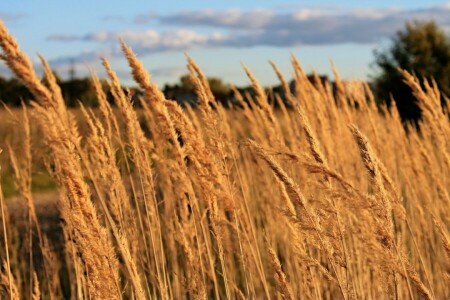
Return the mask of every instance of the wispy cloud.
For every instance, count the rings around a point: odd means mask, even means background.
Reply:
[[[28,17],[28,15],[23,13],[16,13],[4,12],[0,12],[0,20],[7,21],[16,21],[21,20]]]
[[[61,41],[78,40],[104,42],[113,40],[120,36],[130,41],[140,48],[155,51],[163,51],[201,46],[205,47],[217,46],[247,47],[265,45],[282,47],[300,45],[315,45],[345,43],[370,43],[391,35],[397,30],[403,27],[406,20],[434,20],[443,26],[450,26],[450,4],[421,9],[409,10],[396,8],[372,9],[368,8],[348,10],[329,8],[321,9],[317,8],[299,9],[289,13],[280,13],[275,10],[259,9],[248,11],[233,9],[223,11],[211,10],[187,11],[161,16],[153,12],[136,16],[135,21],[142,24],[150,20],[157,20],[159,24],[167,27],[190,28],[194,29],[199,27],[214,28],[221,33],[209,35],[201,34],[196,31],[187,29],[160,32],[153,30],[140,31],[110,32],[96,32],[81,36],[58,34],[51,35],[48,39]]]
[[[71,41],[79,40],[82,38],[78,35],[67,33],[55,33],[55,34],[48,35],[46,39],[50,41],[64,41],[62,42]]]
[[[250,11],[243,11],[239,9],[233,9],[222,11],[211,10],[192,11],[186,11],[160,17],[159,22],[164,25],[173,26],[197,26],[247,30],[266,28],[272,20],[283,15],[277,15],[274,11],[267,9],[257,9]]]
[[[336,8],[320,8],[299,9],[288,12],[276,10],[260,9],[245,11],[238,9],[232,9],[223,11],[213,10],[185,11],[167,15],[159,15],[153,12],[136,16],[134,21],[140,24],[156,20],[160,26],[166,27],[165,31],[149,30],[132,30],[117,32],[108,32],[104,31],[87,33],[83,35],[55,34],[48,36],[48,40],[65,42],[72,41],[86,41],[98,43],[98,50],[89,51],[73,57],[67,57],[56,60],[57,64],[62,65],[75,61],[89,62],[97,59],[100,52],[106,52],[113,58],[122,56],[117,40],[120,36],[140,55],[162,52],[218,47],[231,47],[238,48],[260,46],[285,47],[328,45],[349,43],[364,44],[370,44],[390,36],[403,27],[407,20],[434,20],[444,28],[450,26],[450,4],[412,10],[396,8],[387,8],[379,9],[369,8],[348,10]]]
[[[450,24],[450,5],[441,5],[441,6],[412,10],[408,10],[396,8],[372,9],[355,9],[351,10],[333,9],[301,9],[288,13],[277,13],[271,10],[263,9],[248,11],[244,11],[236,9],[224,11],[207,10],[197,11],[187,11],[160,17],[160,23],[167,26],[190,26],[221,29],[229,31],[230,37],[230,44],[238,46],[254,46],[261,45],[282,46],[331,44],[342,43],[370,43],[391,35],[402,27],[407,20],[428,20],[433,19],[441,25],[446,26]],[[243,38],[249,38],[248,42]]]
[[[152,11],[147,13],[136,15],[138,16],[135,16],[133,21],[137,24],[146,24],[158,20],[160,16],[157,12]]]
[[[64,76],[69,73],[70,70],[74,70],[79,74],[88,74],[90,66],[95,68],[100,67],[100,57],[104,57],[113,61],[116,58],[122,58],[123,54],[118,46],[112,49],[103,50],[85,51],[77,55],[68,56],[64,56],[49,60],[49,63],[56,72]],[[170,67],[150,68],[149,70],[152,76],[163,77],[171,77],[176,78],[188,72],[185,67],[175,66],[168,66]],[[132,78],[129,70],[120,69],[116,71],[119,77],[123,80],[127,80]],[[6,69],[6,66],[0,65],[0,74],[9,74]],[[36,61],[34,64],[36,68],[40,69],[40,62]]]
[[[173,50],[183,50],[204,47],[209,47],[215,45],[221,46],[224,38],[220,33],[214,33],[206,35],[198,33],[194,31],[184,30],[179,30],[164,32],[160,32],[153,30],[147,30],[145,31],[125,31],[116,33],[112,32],[97,32],[84,35],[60,34],[54,34],[47,37],[48,40],[57,41],[62,41],[66,42],[71,41],[87,41],[103,43],[104,42],[117,42],[119,38],[123,38],[125,41],[139,52],[141,51],[147,53],[161,52]]]
[[[156,78],[162,77],[179,78],[180,76],[188,73],[188,69],[185,67],[173,66],[168,67],[150,68],[148,69],[149,73],[154,77],[158,77]],[[132,74],[130,69],[118,69],[120,70],[116,70],[117,75],[123,80],[131,80],[132,78]]]

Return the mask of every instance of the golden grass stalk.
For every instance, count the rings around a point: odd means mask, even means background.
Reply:
[[[325,166],[327,166],[327,161],[318,144],[318,139],[316,138],[309,121],[307,117],[299,105],[296,105],[296,112],[297,112],[304,130],[309,147],[312,155],[317,162],[324,165]]]
[[[409,262],[405,262],[407,270],[407,274],[420,294],[426,299],[433,299],[436,297],[433,297],[429,290],[423,283],[419,275],[414,268],[414,267],[409,264]]]
[[[76,148],[79,139],[74,126],[66,123],[61,115],[50,91],[44,87],[36,75],[31,63],[25,54],[21,52],[17,44],[1,22],[0,24],[0,45],[4,53],[2,58],[10,68],[25,84],[36,98],[40,105],[34,105],[39,124],[43,131],[46,142],[52,152],[56,169],[54,173],[59,184],[64,188],[68,195],[69,203],[63,203],[62,208],[68,211],[65,215],[69,218],[68,222],[73,227],[75,237],[78,241],[78,250],[82,253],[88,272],[88,282],[91,294],[95,297],[102,297],[108,294],[113,298],[121,298],[119,289],[118,264],[113,247],[104,227],[100,223],[95,209],[92,204],[89,190],[87,185],[84,181],[83,174]]]
[[[434,217],[433,218],[433,219],[435,227],[439,233],[443,246],[445,250],[446,255],[449,262],[450,264],[450,239],[447,234],[441,222],[439,221]]]
[[[283,299],[292,300],[296,298],[293,295],[292,289],[288,281],[287,282],[286,274],[283,272],[281,264],[275,251],[271,246],[267,245],[267,250],[271,261],[272,267],[275,273],[275,278],[277,283],[278,289]]]
[[[441,107],[439,91],[435,92],[437,88],[437,84],[433,90],[426,80],[424,80],[425,92],[422,88],[419,79],[406,71],[399,69],[399,71],[404,78],[404,82],[412,89],[413,94],[418,101],[418,104],[421,109],[423,116],[427,121],[426,123],[422,122],[423,126],[429,127],[429,134],[432,134],[440,151],[439,152],[442,157],[447,170],[450,170],[450,155],[448,154],[449,144],[449,137],[450,133],[448,115],[445,115]]]
[[[272,170],[274,174],[285,186],[289,196],[295,205],[303,209],[309,222],[313,229],[322,249],[323,249],[336,277],[342,295],[346,300],[346,294],[342,285],[338,277],[337,271],[334,260],[323,237],[323,231],[318,222],[318,218],[310,208],[296,183],[287,174],[277,162],[255,142],[249,139],[249,143],[256,154],[267,163]]]
[[[412,75],[404,74],[424,111],[419,130],[410,124],[403,124],[395,106],[378,106],[367,84],[354,81],[343,82],[335,69],[337,89],[314,73],[312,78],[306,75],[297,59],[292,55],[295,90],[276,66],[272,64],[285,95],[265,90],[246,67],[254,91],[245,90],[242,94],[232,86],[238,105],[229,109],[215,99],[206,75],[188,55],[188,70],[198,98],[198,107],[183,108],[163,95],[130,48],[121,40],[122,47],[136,82],[145,94],[138,100],[142,107],[133,107],[131,93],[122,87],[107,61],[102,60],[109,77],[109,87],[118,109],[110,106],[98,75],[92,74],[92,85],[99,101],[99,112],[85,109],[68,111],[55,77],[48,63],[41,57],[45,77],[41,80],[4,26],[0,24],[0,46],[3,50],[2,58],[29,88],[37,101],[31,110],[40,135],[33,136],[35,129],[26,124],[24,133],[6,132],[10,144],[11,170],[30,213],[30,224],[34,223],[39,197],[31,194],[31,166],[38,176],[41,158],[56,180],[61,197],[58,202],[64,235],[65,260],[60,261],[44,234],[41,253],[51,276],[44,276],[45,269],[35,267],[39,282],[24,258],[36,250],[30,233],[23,242],[20,227],[7,199],[10,217],[2,210],[7,251],[1,250],[6,265],[0,275],[0,298],[25,294],[30,298],[60,298],[69,291],[59,291],[58,274],[69,276],[71,296],[77,298],[175,299],[238,298],[321,298],[370,299],[449,298],[448,206],[450,202],[448,187],[448,109],[441,107],[441,100],[450,101],[439,92],[433,80],[420,81]],[[0,121],[0,144],[5,128]],[[264,235],[276,248],[264,244]],[[275,281],[266,277],[267,272],[275,274]],[[344,130],[349,120],[356,125]],[[46,224],[39,214],[43,232]]]
[[[362,158],[376,191],[376,198],[380,201],[377,208],[380,212],[379,216],[381,220],[381,225],[379,225],[377,229],[381,244],[392,252],[395,248],[397,255],[401,256],[393,236],[394,228],[392,221],[392,204],[391,199],[388,195],[383,183],[383,178],[387,178],[388,183],[392,183],[387,175],[383,176],[386,171],[381,169],[376,157],[368,142],[367,138],[360,132],[356,126],[352,125],[351,124],[350,129],[358,145],[360,152]],[[421,294],[428,299],[432,299],[432,295],[426,286],[422,283],[413,266],[406,260],[400,259],[408,277],[412,281],[414,285]],[[431,281],[428,279],[431,289]],[[374,213],[376,215],[375,210]]]
[[[165,98],[163,93],[158,88],[155,84],[150,81],[150,77],[148,73],[144,68],[141,62],[136,57],[131,48],[127,46],[123,40],[121,40],[122,49],[132,70],[132,74],[136,82],[144,89],[146,100],[150,101],[152,108],[158,116],[160,128],[166,135],[172,143],[176,150],[174,154],[176,155],[178,163],[182,166],[184,166],[184,158],[183,151],[178,142],[178,137],[173,124],[166,107],[164,105]]]
[[[9,267],[7,262],[3,262],[2,269],[3,269],[0,273],[0,295],[3,299],[18,300],[20,299],[20,295],[17,287],[11,275]],[[5,270],[7,274],[5,274],[3,270]]]
[[[92,134],[89,138],[87,144],[90,160],[89,173],[102,203],[107,202],[102,198],[107,194],[109,201],[104,206],[104,212],[108,220],[114,219],[115,223],[111,221],[108,222],[118,245],[118,249],[123,259],[127,274],[134,288],[137,299],[145,299],[145,295],[142,286],[138,270],[131,254],[129,239],[136,237],[133,214],[124,185],[121,179],[120,172],[115,163],[115,157],[110,147],[111,143],[106,136],[103,127],[100,122],[93,114],[89,115],[85,108],[81,106],[82,111],[89,125]],[[116,226],[118,224],[120,231]]]
[[[43,66],[44,73],[45,79],[52,96],[52,104],[60,115],[63,122],[66,122],[69,126],[69,117],[66,109],[64,100],[61,89],[57,82],[55,75],[52,70],[45,58],[39,55],[39,57]]]
[[[392,248],[393,239],[392,234],[393,226],[391,216],[392,208],[392,204],[385,189],[381,172],[377,159],[366,137],[360,132],[356,126],[352,125],[349,128],[357,143],[361,157],[368,173],[375,190],[375,194],[380,202],[378,207],[380,211],[380,216],[386,227],[387,231],[383,231],[387,234],[383,238],[383,242],[388,248]]]
[[[185,233],[182,225],[178,223],[178,231],[179,239],[185,255],[186,265],[187,263],[186,273],[188,274],[186,279],[189,291],[192,296],[196,299],[207,299],[206,286],[205,288],[204,282],[200,276],[199,268],[202,264],[198,265],[197,258],[195,257],[191,246],[190,246]]]
[[[28,110],[22,101],[22,113],[23,141],[23,160],[20,164],[13,149],[8,145],[9,156],[14,173],[16,186],[20,194],[25,201],[28,209],[30,232],[33,232],[34,227],[38,236],[39,246],[45,262],[43,268],[49,294],[50,298],[53,299],[59,288],[59,277],[50,275],[51,274],[58,271],[54,269],[54,264],[47,259],[51,251],[48,247],[48,243],[45,243],[40,224],[37,217],[32,192],[32,175],[31,128],[28,114]],[[30,251],[30,273],[34,267],[32,264],[32,251]],[[32,239],[30,239],[30,248],[32,245]]]
[[[274,70],[280,82],[285,93],[286,98],[288,102],[290,105],[294,105],[294,102],[289,84],[282,73],[279,69],[274,62],[270,61],[269,62]]]
[[[99,105],[99,109],[103,117],[105,124],[108,139],[112,142],[112,122],[116,123],[117,121],[115,117],[111,107],[107,100],[107,98],[103,89],[100,81],[97,75],[94,71],[91,71],[91,78],[92,84],[96,93],[97,99]]]
[[[33,289],[32,300],[40,300],[41,298],[40,290],[39,285],[38,276],[37,278],[36,272],[33,272]]]
[[[41,83],[34,70],[31,62],[27,56],[21,51],[17,42],[9,33],[3,22],[0,22],[0,46],[4,52],[1,56],[1,58],[16,75],[16,76],[22,80],[27,87],[36,97],[40,101],[42,101],[42,105],[55,107],[55,104],[51,101],[52,97],[50,93]]]
[[[6,272],[6,276],[2,271],[2,278],[1,280],[2,284],[8,287],[8,293],[12,300],[16,290],[18,289],[14,286],[13,279],[11,273],[11,267],[9,253],[8,241],[8,237],[6,223],[6,216],[2,189],[0,184],[0,207],[1,211],[2,225],[4,241],[6,257],[6,261],[2,264]],[[0,148],[0,154],[4,151]],[[18,294],[14,297],[18,298]],[[1,180],[1,173],[0,174],[0,182]],[[1,171],[1,165],[0,170]]]
[[[151,264],[150,255],[148,252],[150,247],[155,259],[154,266],[157,274],[156,279],[162,298],[168,298],[168,289],[167,284],[165,254],[163,250],[163,241],[161,231],[161,222],[159,215],[155,193],[152,166],[148,151],[153,147],[152,143],[147,139],[139,123],[138,117],[131,104],[130,100],[123,91],[116,73],[112,69],[108,61],[103,58],[102,62],[111,80],[110,83],[111,91],[122,115],[124,119],[129,142],[132,148],[132,157],[137,168],[138,172],[146,218],[139,216],[140,222],[145,221],[149,231],[145,231],[143,225],[141,228],[145,245],[144,250],[146,251],[147,263]],[[150,237],[151,246],[148,247],[145,236],[148,233]],[[136,202],[136,207],[140,216],[140,210],[140,204]],[[135,76],[146,76],[140,73]]]
[[[258,103],[264,112],[266,122],[270,122],[265,126],[269,126],[276,130],[280,128],[273,113],[273,110],[269,102],[265,91],[263,87],[259,83],[255,76],[251,72],[249,68],[243,65],[244,70],[251,82],[253,88],[255,92],[255,96]],[[275,131],[271,133],[275,136]]]

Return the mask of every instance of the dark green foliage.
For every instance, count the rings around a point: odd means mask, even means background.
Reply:
[[[196,97],[194,85],[188,75],[184,75],[179,78],[179,83],[172,85],[165,85],[163,91],[165,95],[168,99],[176,100],[182,104],[185,102],[195,106],[197,97]],[[212,92],[216,99],[224,104],[229,99],[230,95],[230,89],[228,85],[224,83],[221,79],[212,77],[207,79]]]
[[[19,80],[15,78],[7,79],[0,77],[0,100],[12,106],[19,106],[22,100],[26,102],[33,98],[31,94],[28,90]]]
[[[78,100],[89,106],[95,106],[97,102],[96,99],[96,95],[89,78],[76,78],[68,80],[62,80],[55,74],[66,104],[70,107],[74,107],[78,105]],[[7,79],[0,77],[0,100],[9,105],[10,106],[19,106],[22,101],[29,103],[34,98],[22,82],[15,78]],[[45,84],[45,77],[43,81]]]
[[[448,38],[440,28],[433,22],[413,22],[406,24],[405,30],[397,32],[389,49],[382,52],[375,52],[375,64],[381,71],[375,79],[375,90],[379,99],[389,103],[391,94],[395,100],[401,116],[405,120],[418,120],[420,117],[420,111],[409,87],[406,86],[401,75],[398,71],[398,68],[404,69],[415,74],[420,78],[434,78],[442,92],[448,96],[450,93],[450,43]]]

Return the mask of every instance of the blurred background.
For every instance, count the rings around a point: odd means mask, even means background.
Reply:
[[[4,30],[0,36],[0,175],[0,194],[3,229],[0,233],[0,263],[4,254],[12,253],[0,270],[0,298],[12,293],[13,276],[24,299],[40,299],[33,296],[43,290],[43,299],[94,297],[98,289],[111,293],[113,284],[130,299],[138,298],[141,280],[152,298],[226,298],[258,298],[291,293],[285,280],[292,282],[293,294],[307,298],[346,299],[408,299],[420,294],[426,299],[449,299],[450,265],[446,262],[448,215],[450,166],[448,118],[450,113],[450,2],[402,0],[229,1],[7,0],[0,1],[0,19],[31,59],[39,78],[27,75],[34,73],[22,65]],[[146,95],[133,80],[118,39],[123,39],[134,51],[166,98],[144,84]],[[10,74],[4,60],[33,88],[41,109],[26,107],[35,99],[22,82]],[[106,57],[121,82],[110,85],[99,57]],[[189,78],[186,54],[190,55],[209,79],[206,85],[197,68]],[[48,60],[63,95],[59,94],[49,70],[44,77],[39,55]],[[114,254],[120,254],[120,281],[101,279],[115,276]],[[93,87],[92,72],[99,74],[101,86]],[[427,92],[416,99],[411,90],[420,91],[419,84]],[[41,95],[50,82],[53,97]],[[277,66],[287,81],[279,79],[271,63]],[[247,66],[256,79],[246,75],[243,65]],[[432,90],[423,79],[436,81]],[[132,259],[140,264],[134,273]]]
[[[278,81],[267,60],[273,61],[287,78],[291,79],[290,54],[297,56],[308,74],[314,70],[325,80],[333,81],[330,60],[334,60],[343,80],[358,79],[368,81],[381,100],[389,101],[391,94],[397,101],[403,119],[418,119],[420,112],[406,89],[398,88],[402,83],[395,69],[401,67],[425,76],[439,77],[441,89],[446,92],[450,83],[450,57],[448,34],[450,27],[450,3],[439,1],[359,1],[345,0],[338,3],[329,0],[307,1],[136,1],[128,2],[118,1],[84,0],[68,2],[49,0],[38,1],[23,0],[19,1],[1,1],[0,16],[22,47],[32,58],[38,72],[40,68],[38,53],[47,59],[57,75],[69,106],[76,106],[77,100],[96,105],[89,81],[89,68],[96,70],[101,78],[105,75],[99,61],[100,55],[108,58],[124,86],[133,88],[130,71],[121,52],[118,38],[123,38],[138,55],[168,98],[184,101],[192,99],[188,80],[182,78],[187,72],[184,51],[188,52],[198,63],[208,77],[212,78],[215,91],[222,100],[229,96],[228,82],[244,89],[249,83],[240,64],[246,64],[265,87],[278,86]],[[0,63],[0,99],[12,105],[18,105],[21,100],[29,101],[30,96],[17,80],[9,80],[12,74]]]

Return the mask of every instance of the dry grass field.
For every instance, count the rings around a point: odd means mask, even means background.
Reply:
[[[441,106],[440,94],[433,81],[424,81],[404,72],[404,79],[414,92],[423,113],[419,128],[401,122],[396,107],[377,106],[369,86],[359,81],[343,83],[335,71],[336,92],[326,83],[308,80],[297,59],[292,57],[296,88],[292,91],[282,74],[273,66],[284,88],[284,100],[278,95],[267,95],[249,69],[244,68],[254,88],[252,95],[235,93],[237,104],[228,110],[216,101],[199,66],[188,56],[188,69],[198,97],[198,108],[181,108],[176,102],[166,99],[128,46],[122,41],[122,48],[135,81],[144,92],[139,111],[133,108],[129,95],[122,90],[113,66],[103,60],[115,102],[114,109],[110,106],[95,74],[92,78],[99,104],[98,111],[82,108],[75,113],[66,108],[59,88],[46,61],[42,58],[47,81],[46,85],[37,77],[30,61],[4,26],[0,24],[1,58],[34,95],[35,101],[31,107],[1,113],[0,146],[3,150],[1,157],[3,191],[15,197],[1,197],[0,298],[5,299],[382,299],[450,299],[450,189],[450,132],[448,110]],[[52,194],[40,195],[41,190],[53,190]]]

